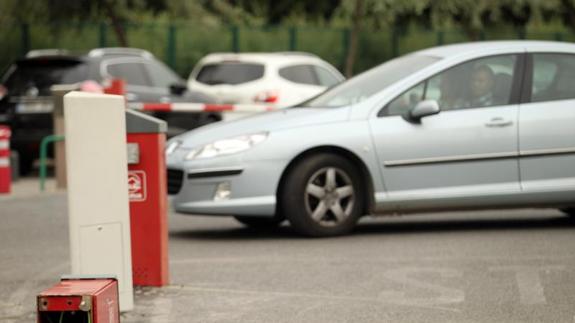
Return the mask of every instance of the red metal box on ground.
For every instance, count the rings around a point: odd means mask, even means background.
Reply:
[[[118,283],[116,279],[108,278],[63,278],[60,283],[37,295],[37,323],[53,323],[57,322],[66,323],[119,323]]]

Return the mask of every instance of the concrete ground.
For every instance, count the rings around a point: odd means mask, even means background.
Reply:
[[[365,218],[352,236],[324,239],[298,238],[287,225],[267,233],[246,229],[229,218],[170,216],[170,259],[171,285],[164,288],[140,288],[135,291],[135,311],[122,314],[122,322],[457,322],[575,322],[575,222],[554,210],[527,210],[418,215],[395,218]],[[13,195],[0,197],[0,322],[34,322],[35,295],[56,283],[60,275],[69,272],[69,258],[65,192],[55,191],[53,182],[48,183],[48,192],[38,193],[36,180],[27,179],[16,183]]]

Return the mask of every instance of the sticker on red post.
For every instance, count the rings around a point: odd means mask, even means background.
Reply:
[[[144,171],[128,171],[128,182],[129,196],[129,200],[135,202],[146,201],[146,175]]]

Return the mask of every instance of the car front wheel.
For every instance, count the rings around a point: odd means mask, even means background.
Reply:
[[[354,165],[348,160],[338,155],[324,153],[309,157],[299,162],[287,176],[280,198],[282,210],[292,226],[297,232],[304,235],[318,237],[340,235],[348,233],[353,229],[363,210],[363,201],[364,193],[362,188],[360,174]]]

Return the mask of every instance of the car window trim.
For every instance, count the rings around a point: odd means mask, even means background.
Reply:
[[[448,70],[467,63],[477,60],[501,56],[516,56],[517,58],[514,68],[514,75],[512,82],[510,97],[509,103],[501,105],[482,107],[476,107],[462,108],[451,110],[451,111],[475,109],[481,109],[495,107],[501,107],[519,104],[522,91],[522,87],[516,82],[521,81],[521,86],[523,83],[523,71],[525,67],[524,57],[528,54],[524,53],[510,53],[498,54],[474,58],[463,62],[460,62],[431,75],[420,81],[394,97],[394,98],[388,101],[377,113],[377,118],[388,117],[398,117],[398,115],[387,115],[386,111],[389,104],[412,89],[418,86],[423,82],[428,83],[429,80]],[[427,84],[425,84],[425,91],[427,87]],[[449,112],[447,111],[442,111],[442,113]]]
[[[521,98],[523,94],[523,87],[525,80],[526,53],[521,54],[517,54],[517,60],[515,64],[515,72],[513,76],[509,103],[505,105],[515,105],[521,103]]]
[[[424,86],[422,96],[420,99],[421,100],[426,97],[427,93],[427,91],[429,83],[429,79],[426,79],[423,86]]]
[[[519,100],[519,104],[529,103],[531,101],[532,91],[531,87],[533,83],[533,57],[531,53],[526,53],[525,56],[524,71],[524,75],[522,81],[520,96]]]
[[[333,72],[326,68],[317,64],[312,64],[314,73],[319,86],[327,86],[325,85],[320,84],[320,80],[319,76],[318,69],[321,69],[326,72],[336,81],[334,85],[342,82],[342,80],[333,73]]]

